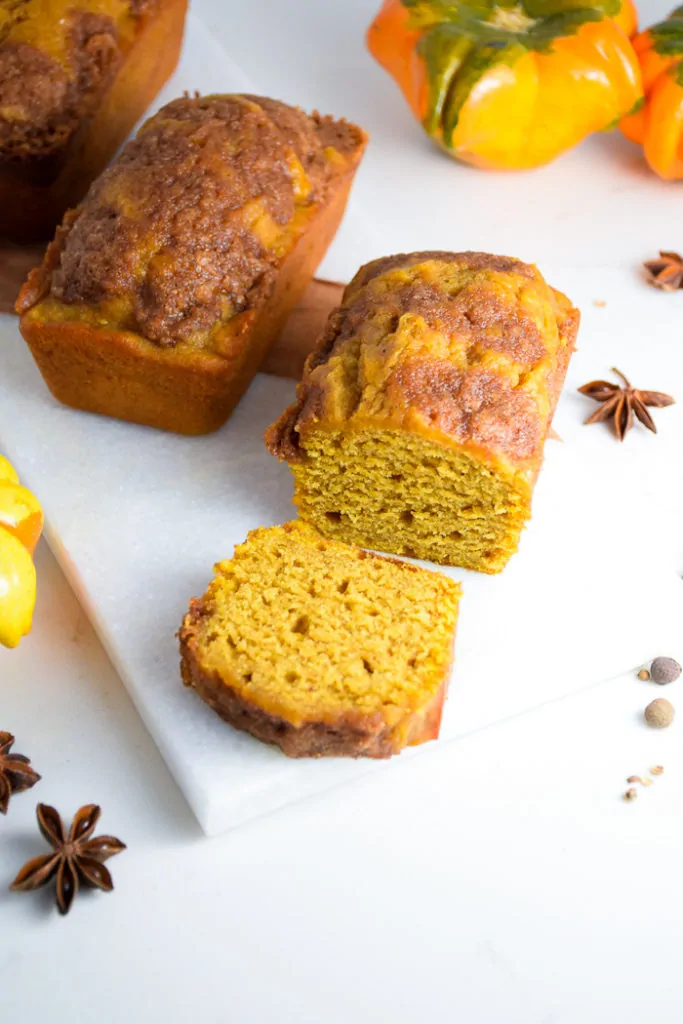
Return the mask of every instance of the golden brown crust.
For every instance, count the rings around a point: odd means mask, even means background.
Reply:
[[[116,22],[111,16],[72,8],[58,24],[64,35],[64,60],[60,61],[34,45],[13,39],[12,29],[5,24],[5,37],[0,43],[0,165],[10,163],[33,180],[49,181],[55,177],[64,158],[64,154],[82,121],[90,116],[121,63],[125,45]],[[46,39],[59,30],[54,26],[45,26]],[[28,7],[28,18],[36,17],[40,10]],[[25,20],[19,22],[19,28],[25,27]]]
[[[77,211],[71,210],[66,213],[62,222],[57,228],[53,239],[49,244],[44,254],[42,262],[31,270],[17,298],[15,306],[16,311],[20,316],[28,311],[49,295],[53,272],[58,268],[65,243],[72,226],[78,215]]]
[[[67,207],[75,204],[123,141],[175,67],[181,43],[187,0],[111,0],[109,4],[98,3],[93,11],[87,9],[87,0],[76,6],[67,1],[53,3],[46,21],[46,5],[29,0],[16,6],[16,21],[5,19],[0,44],[0,236],[23,242],[49,237]]]
[[[290,758],[332,756],[388,758],[405,747],[437,738],[447,689],[447,680],[435,695],[429,708],[414,716],[414,727],[402,731],[402,739],[397,743],[396,730],[389,726],[379,711],[369,716],[351,712],[340,717],[335,723],[308,721],[297,727],[246,699],[241,693],[215,672],[209,672],[203,668],[197,654],[197,640],[198,626],[205,612],[202,599],[193,599],[179,633],[182,678],[185,685],[193,689],[222,718],[235,728],[250,734],[262,742],[277,746]]]
[[[387,257],[363,267],[347,288],[341,308],[333,312],[316,350],[308,358],[295,403],[265,435],[271,453],[290,462],[306,460],[302,442],[308,430],[358,428],[368,423],[423,432],[460,445],[489,460],[501,462],[533,481],[541,462],[544,441],[557,402],[578,327],[578,313],[564,296],[547,286],[537,269],[514,259],[479,253],[426,252]]]
[[[123,297],[131,307],[122,326],[162,345],[172,345],[209,329],[228,313],[241,312],[256,304],[261,294],[270,292],[280,259],[281,233],[298,216],[325,203],[338,175],[338,167],[327,159],[318,132],[319,121],[274,99],[219,95],[175,100],[147,122],[114,163],[93,186],[63,239],[59,259],[50,276],[49,295],[66,304],[96,305]],[[346,125],[356,144],[344,154],[351,163],[357,158],[361,135]],[[263,238],[263,219],[271,223],[272,241]]]
[[[344,124],[339,132],[356,138],[356,147],[334,161],[324,157],[311,141],[317,134],[318,119],[309,122],[301,112],[293,111],[294,120],[283,130],[305,134],[302,122],[308,123],[309,143],[299,146],[320,199],[311,203],[298,233],[292,233],[279,255],[244,240],[249,233],[240,223],[237,209],[234,237],[208,226],[203,236],[193,211],[184,226],[195,228],[189,237],[178,227],[155,271],[130,292],[131,269],[139,254],[133,240],[149,228],[149,216],[136,223],[124,221],[120,235],[107,233],[107,203],[86,201],[83,212],[69,212],[46,254],[42,267],[32,272],[19,297],[20,328],[51,392],[61,401],[74,407],[182,433],[199,434],[215,430],[226,421],[294,305],[298,302],[338,227],[366,138],[360,130]],[[78,304],[79,312],[71,319],[68,304],[54,302],[55,291],[75,297],[105,293],[116,302],[121,297],[138,312],[132,323],[102,325],[97,305]],[[182,334],[217,319],[217,310],[223,301],[233,303],[234,314],[217,324],[206,345],[182,343]],[[276,196],[273,186],[271,216],[286,219],[292,196],[291,182],[288,195]],[[210,177],[204,217],[215,211],[220,182]],[[267,162],[262,175],[282,174],[283,152]],[[201,100],[183,100],[181,106],[211,114],[212,106]],[[169,229],[168,207],[160,203],[158,233]],[[249,264],[248,251],[266,268],[253,279],[254,264]],[[133,173],[140,150],[133,150]],[[145,172],[143,192],[146,196],[149,180]],[[82,308],[90,319],[78,320]],[[134,205],[140,194],[128,195]],[[102,196],[99,186],[92,195]]]
[[[421,261],[432,260],[445,264],[465,262],[473,270],[491,270],[505,273],[512,272],[531,279],[535,276],[535,268],[515,258],[474,251],[454,252],[443,250],[428,250],[417,252],[396,254],[374,260],[360,268],[349,287],[362,288],[371,280],[390,271],[413,266],[418,256]]]

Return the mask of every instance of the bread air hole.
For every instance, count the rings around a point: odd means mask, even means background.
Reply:
[[[341,513],[334,511],[329,511],[325,513],[325,515],[328,521],[332,523],[339,523],[341,520]]]
[[[308,633],[310,626],[309,616],[305,615],[300,615],[292,627],[292,632],[304,635]]]
[[[407,525],[411,525],[414,520],[414,514],[410,511],[404,511],[400,513],[400,521]]]
[[[374,669],[368,660],[362,657],[362,661],[365,671],[370,675],[374,674]]]

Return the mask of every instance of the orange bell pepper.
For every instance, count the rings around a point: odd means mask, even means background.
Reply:
[[[642,145],[647,163],[663,179],[683,179],[683,6],[674,10],[667,19],[640,33],[632,42],[641,66],[645,99],[641,108],[621,121],[621,129],[628,138]]]
[[[10,463],[0,455],[0,644],[9,647],[16,647],[22,637],[30,631],[36,595],[36,576],[32,556],[43,528],[43,515],[41,507],[33,494],[19,484],[17,475]]]
[[[631,0],[588,0],[593,5],[579,8],[575,0],[529,0],[498,2],[491,0],[386,0],[368,31],[367,40],[371,53],[394,76],[425,131],[453,156],[478,167],[494,169],[532,168],[550,161],[594,131],[612,127],[642,99],[641,78],[637,58],[624,30],[634,30],[635,16]]]

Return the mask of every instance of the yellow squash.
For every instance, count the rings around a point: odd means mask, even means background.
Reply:
[[[612,127],[643,98],[639,65],[628,37],[637,27],[633,0],[583,0],[531,0],[500,2],[493,0],[386,0],[367,33],[370,52],[394,76],[427,133],[453,156],[482,168],[513,169],[534,167],[548,162],[592,132]]]
[[[43,527],[43,513],[38,501],[30,491],[20,485],[16,472],[6,459],[0,455],[0,644],[9,647],[16,647],[23,636],[30,631],[36,595],[36,576],[32,556]]]

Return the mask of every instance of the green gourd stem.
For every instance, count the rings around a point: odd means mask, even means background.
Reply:
[[[518,7],[532,20],[544,20],[559,15],[582,11],[593,11],[593,17],[585,20],[595,20],[595,14],[611,17],[616,17],[622,9],[622,0],[556,0],[461,0],[457,4],[446,0],[402,0],[403,6],[411,12],[411,22],[415,28],[445,23],[459,24],[477,22],[484,25],[494,17],[497,10],[511,10]]]
[[[671,17],[665,21],[653,26],[648,30],[652,39],[655,51],[662,56],[675,56],[683,54],[683,11],[675,17]]]
[[[533,28],[528,31],[524,45],[530,50],[538,52],[550,52],[555,39],[574,35],[585,24],[589,22],[596,23],[602,21],[605,17],[604,13],[594,8],[583,8],[554,14],[537,22]]]
[[[594,0],[588,4],[585,0],[521,0],[521,4],[526,14],[536,19],[547,19],[559,15],[590,10],[603,16],[616,17],[622,9],[622,0]]]
[[[664,57],[683,57],[683,7],[678,7],[663,21],[651,27],[648,31],[652,39],[655,52]],[[683,61],[679,61],[668,71],[679,86],[683,87]]]
[[[425,34],[420,41],[418,48],[426,64],[430,86],[429,107],[423,122],[426,130],[431,133],[438,130],[443,114],[443,108],[452,83],[461,66],[473,49],[473,42],[460,34],[456,26],[442,23]]]
[[[527,51],[550,53],[555,39],[574,34],[587,22],[598,22],[619,12],[623,0],[596,0],[588,7],[585,0],[468,0],[455,4],[446,0],[401,0],[409,11],[411,27],[424,30],[417,49],[425,62],[430,91],[428,110],[423,122],[426,130],[434,135],[441,126],[444,145],[450,146],[462,108],[471,90],[483,75],[499,64],[513,65]]]

